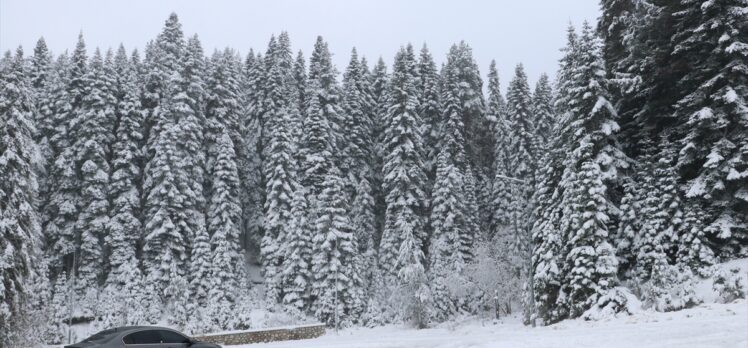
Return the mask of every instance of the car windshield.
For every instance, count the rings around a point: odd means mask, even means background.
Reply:
[[[116,331],[116,329],[108,329],[99,332],[89,337],[82,341],[82,342],[86,343],[89,342],[99,341],[106,338]]]

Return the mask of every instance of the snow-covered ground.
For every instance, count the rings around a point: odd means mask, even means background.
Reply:
[[[533,348],[555,347],[658,348],[674,347],[683,348],[748,348],[748,303],[744,299],[728,304],[705,304],[695,308],[667,313],[643,311],[634,315],[593,322],[578,320],[566,321],[552,326],[532,328],[522,325],[517,318],[510,318],[498,323],[482,325],[479,321],[464,323],[452,328],[446,326],[432,329],[416,330],[393,326],[368,329],[360,328],[343,330],[338,333],[330,332],[316,339],[267,343],[230,347],[255,348],[280,348],[284,347],[303,348],[342,347],[349,348],[459,348],[463,347],[486,348],[490,347]]]

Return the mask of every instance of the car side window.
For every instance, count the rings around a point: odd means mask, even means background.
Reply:
[[[122,339],[125,344],[156,344],[161,343],[161,336],[157,330],[146,330],[142,331],[139,331],[126,336]]]
[[[185,343],[188,341],[187,337],[173,331],[165,330],[160,330],[159,332],[163,343]]]

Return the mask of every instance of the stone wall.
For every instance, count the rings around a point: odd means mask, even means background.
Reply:
[[[325,332],[325,327],[322,323],[321,324],[308,325],[284,328],[274,328],[251,330],[217,334],[210,334],[195,336],[194,338],[201,341],[225,345],[235,345],[276,341],[308,339],[322,336]]]

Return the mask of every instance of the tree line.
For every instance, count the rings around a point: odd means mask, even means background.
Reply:
[[[604,0],[597,29],[585,22],[580,31],[570,26],[555,82],[542,74],[532,91],[521,63],[503,94],[494,62],[489,69],[486,89],[469,45],[456,43],[439,69],[426,45],[417,53],[410,44],[400,47],[390,71],[382,59],[372,66],[354,50],[340,81],[326,42],[319,37],[307,62],[301,51],[294,57],[287,32],[271,38],[264,54],[251,51],[243,58],[230,48],[206,56],[196,35],[186,39],[176,15],[172,13],[158,37],[146,45],[143,59],[138,51],[96,49],[89,58],[82,34],[73,52],[52,56],[42,38],[28,58],[19,50],[2,58],[0,187],[2,208],[0,327],[6,333],[2,345],[32,340],[60,343],[66,336],[69,317],[91,318],[100,326],[156,323],[168,317],[168,323],[194,333],[251,327],[249,312],[260,307],[297,318],[310,316],[330,325],[376,325],[405,322],[421,328],[463,313],[501,315],[521,306],[526,322],[552,323],[568,318],[625,311],[629,291],[657,310],[673,310],[698,303],[691,284],[715,263],[748,255],[746,180],[748,55],[745,0],[695,1]],[[262,284],[253,284],[251,273],[259,266]]]

